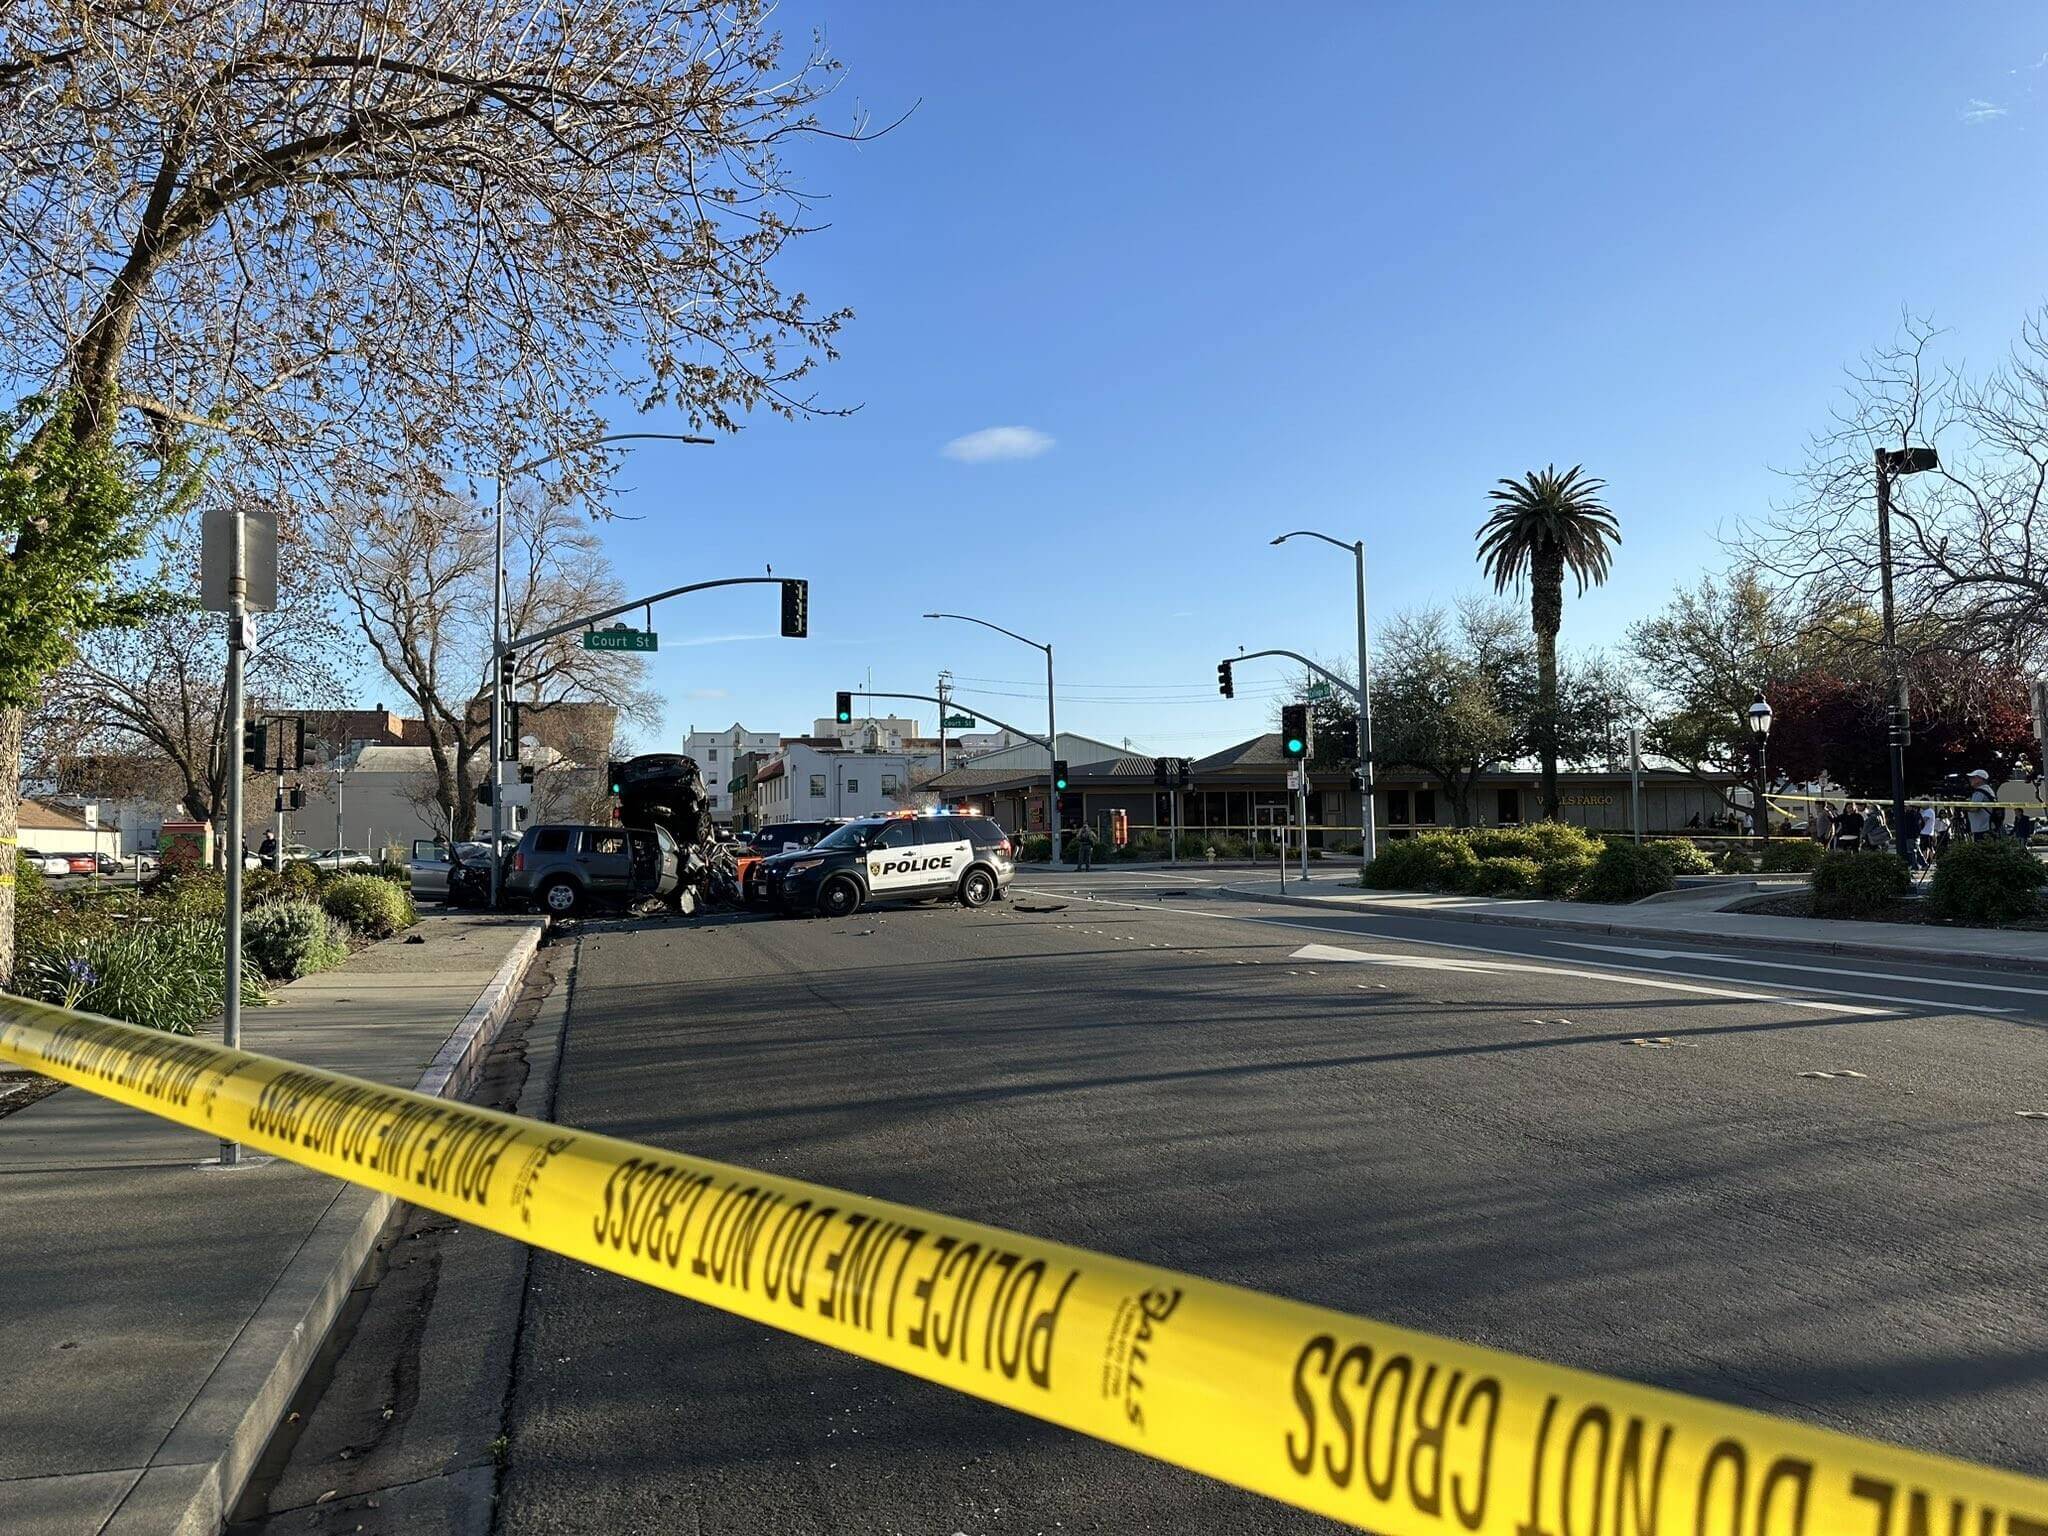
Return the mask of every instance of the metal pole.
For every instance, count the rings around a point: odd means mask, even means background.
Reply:
[[[1898,837],[1903,829],[1906,810],[1905,769],[1904,754],[1910,715],[1906,679],[1898,651],[1895,628],[1890,531],[1890,486],[1883,448],[1874,452],[1877,481],[1879,550],[1881,573],[1881,605],[1882,639],[1895,690],[1895,711],[1889,734],[1894,836]]]
[[[1359,686],[1358,710],[1361,793],[1362,868],[1370,865],[1376,854],[1375,774],[1373,768],[1369,637],[1366,601],[1365,545],[1361,538],[1354,546],[1357,585],[1356,610]]]
[[[1310,879],[1308,864],[1308,833],[1309,829],[1308,798],[1309,771],[1305,757],[1299,770],[1298,802],[1300,819],[1300,835],[1299,856],[1301,881],[1306,882]]]
[[[247,583],[244,515],[238,500],[233,514],[229,598],[227,676],[228,709],[227,738],[222,747],[227,755],[227,822],[222,839],[226,860],[223,1043],[229,1049],[240,1048],[243,852],[243,740],[245,723],[244,653],[247,637]],[[219,1141],[219,1161],[225,1167],[239,1164],[239,1144],[224,1138]]]
[[[502,471],[494,485],[493,644],[489,686],[491,691],[490,732],[487,772],[492,788],[490,808],[490,906],[495,912],[500,902],[500,853],[502,825],[502,797],[498,771],[504,731],[502,682],[500,676],[505,639],[505,622],[503,489],[504,477]],[[466,793],[466,785],[457,785],[457,794]]]
[[[936,691],[940,700],[939,709],[939,772],[942,776],[947,772],[948,764],[946,725],[948,705],[947,675],[941,671],[937,682]]]
[[[1631,764],[1631,823],[1634,841],[1639,845],[1643,840],[1641,792],[1640,728],[1631,724],[1628,735]]]
[[[281,874],[285,856],[285,807],[282,733],[280,728],[280,739],[275,759],[274,830],[274,845],[272,863],[272,873]]]
[[[1059,748],[1055,708],[1053,647],[1049,643],[1044,646],[1047,666],[1048,739],[1051,754],[1048,767],[1048,822],[1051,838],[1048,867],[1057,868],[1060,861],[1060,817],[1059,794],[1053,763],[1057,761]]]
[[[1178,760],[1175,765],[1174,781],[1169,788],[1170,850],[1170,863],[1178,864],[1178,840],[1181,818],[1181,790],[1178,783]]]

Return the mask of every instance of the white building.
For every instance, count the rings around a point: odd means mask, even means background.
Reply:
[[[792,740],[755,773],[755,815],[760,825],[781,821],[866,816],[900,809],[914,777],[920,777],[936,769],[936,753],[921,752],[853,751]]]
[[[917,749],[910,744],[924,740],[916,720],[897,717],[861,717],[843,725],[830,718],[815,719],[811,738],[835,738],[846,749],[869,752],[900,752]]]
[[[711,813],[715,821],[729,824],[733,815],[733,797],[731,784],[736,760],[745,752],[774,753],[783,739],[775,732],[753,732],[736,722],[727,729],[700,732],[692,726],[685,739],[682,751],[697,763],[711,798]]]

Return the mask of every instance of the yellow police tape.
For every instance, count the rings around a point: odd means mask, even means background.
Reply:
[[[1702,1536],[2048,1536],[2048,1483],[1498,1352],[891,1203],[454,1102],[0,995],[0,1057],[141,1109],[1087,1434],[1388,1536],[1469,1532],[1514,1536]]]

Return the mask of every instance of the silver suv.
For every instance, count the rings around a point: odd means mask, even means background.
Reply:
[[[591,825],[542,824],[526,829],[506,865],[502,887],[509,900],[527,902],[551,916],[568,917],[602,901],[625,905],[652,897],[673,901],[680,886],[680,861],[676,844],[665,829]]]

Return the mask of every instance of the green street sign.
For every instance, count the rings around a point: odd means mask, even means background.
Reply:
[[[945,716],[941,724],[946,728],[955,729],[975,729],[978,723],[975,717],[963,715]]]
[[[1331,687],[1327,682],[1317,681],[1311,683],[1306,690],[1305,696],[1310,701],[1319,701],[1326,700],[1331,697]]]
[[[586,631],[582,638],[583,648],[588,651],[624,652],[654,652],[658,650],[658,637],[657,632],[615,628],[615,629]]]

